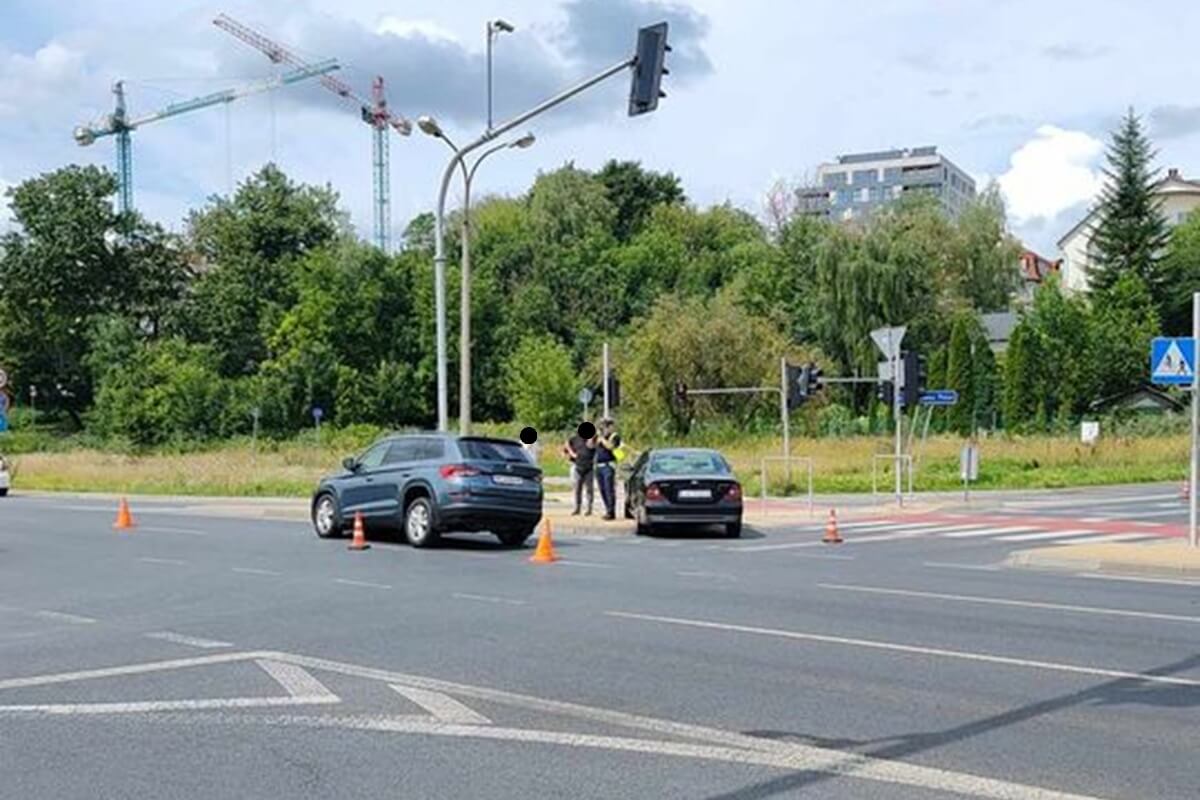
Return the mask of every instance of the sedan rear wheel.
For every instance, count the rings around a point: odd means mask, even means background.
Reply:
[[[427,547],[435,543],[438,537],[434,527],[432,506],[428,498],[418,497],[411,502],[406,510],[404,528],[407,541],[414,547],[420,548]]]
[[[742,533],[742,522],[739,520],[738,522],[725,524],[725,534],[727,538],[740,538]]]

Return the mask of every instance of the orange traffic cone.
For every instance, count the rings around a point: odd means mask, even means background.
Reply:
[[[551,532],[551,524],[549,518],[545,518],[543,522],[542,531],[539,537],[536,549],[534,555],[529,559],[533,563],[551,563],[559,559],[554,550]]]
[[[119,502],[118,512],[113,527],[117,530],[131,530],[135,527],[135,523],[132,517],[130,509],[126,499],[122,497]]]
[[[824,536],[821,541],[825,543],[835,544],[844,542],[838,530],[835,510],[831,508]]]
[[[355,513],[353,528],[353,536],[351,544],[348,546],[348,550],[359,551],[369,549],[370,545],[367,544],[365,538],[365,530],[361,510]]]

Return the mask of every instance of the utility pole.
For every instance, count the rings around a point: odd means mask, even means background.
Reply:
[[[1189,481],[1189,545],[1194,548],[1199,547],[1197,524],[1197,499],[1198,473],[1200,473],[1200,382],[1193,369],[1192,390],[1191,443],[1191,463]],[[1200,338],[1200,292],[1194,292],[1193,297],[1193,347]]]
[[[786,474],[786,483],[790,485],[790,442],[787,373],[787,361],[785,355],[781,360],[781,382],[780,386],[781,402],[781,412],[783,443],[782,447]]]
[[[903,490],[901,470],[902,452],[902,412],[901,408],[902,392],[902,380],[903,376],[900,357],[900,349],[898,342],[894,344],[893,355],[893,410],[895,433],[895,462],[894,466],[895,478],[895,490],[898,507],[903,505]]]
[[[604,342],[602,350],[602,354],[603,410],[603,418],[607,420],[610,416],[610,391],[609,346],[608,342]]]

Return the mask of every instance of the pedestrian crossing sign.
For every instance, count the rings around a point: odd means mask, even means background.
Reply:
[[[1182,337],[1168,338],[1152,339],[1151,356],[1151,378],[1154,383],[1173,385],[1192,385],[1195,375],[1195,339]]]

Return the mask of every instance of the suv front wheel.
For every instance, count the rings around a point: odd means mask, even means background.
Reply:
[[[330,494],[322,494],[317,501],[313,510],[313,523],[316,534],[322,538],[336,538],[341,536],[341,523],[339,511],[334,497]]]
[[[405,512],[404,525],[404,531],[407,541],[414,547],[420,548],[427,547],[435,543],[438,538],[434,525],[434,518],[432,505],[427,497],[417,497],[411,501]]]

